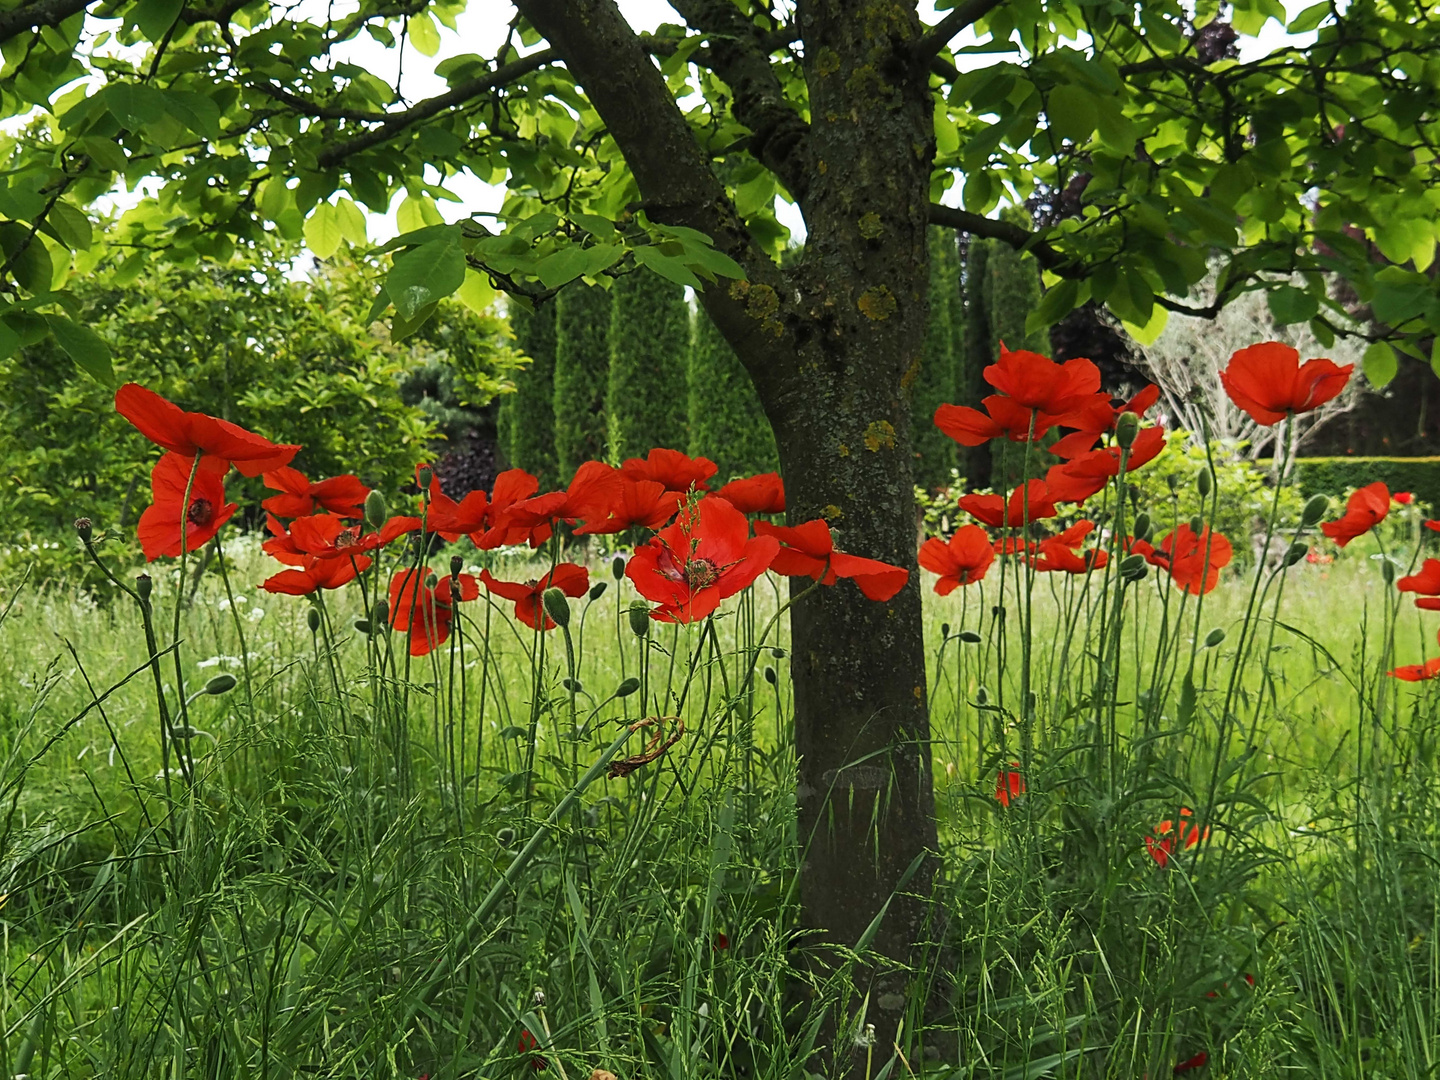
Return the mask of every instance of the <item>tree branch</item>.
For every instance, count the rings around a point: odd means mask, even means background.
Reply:
[[[56,26],[72,16],[85,10],[92,0],[40,0],[36,3],[0,13],[0,41],[7,41],[24,32],[38,28]]]
[[[1042,267],[1062,277],[1083,278],[1087,271],[1080,263],[1058,251],[1045,241],[1038,239],[1038,234],[1006,221],[989,218],[959,208],[931,203],[929,210],[929,222],[934,225],[951,228],[979,237],[1001,240],[1017,250],[1023,250],[1033,255]]]
[[[915,45],[915,56],[919,61],[928,62],[937,57],[953,38],[998,7],[1003,0],[963,0],[938,23],[924,34]]]
[[[520,58],[493,71],[461,84],[444,93],[418,103],[406,111],[390,115],[380,126],[346,141],[324,148],[317,156],[317,166],[323,170],[339,165],[345,158],[390,140],[416,123],[429,119],[448,109],[465,102],[488,90],[505,84],[551,63],[559,55],[555,49],[546,49]]]

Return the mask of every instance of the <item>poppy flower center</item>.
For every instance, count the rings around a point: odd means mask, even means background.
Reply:
[[[684,576],[687,584],[694,589],[702,589],[713,585],[717,582],[721,572],[715,563],[707,559],[691,558],[685,565]]]
[[[214,515],[213,505],[208,499],[198,498],[192,501],[187,513],[187,520],[193,525],[203,527],[211,521]]]
[[[341,530],[337,535],[334,541],[335,548],[346,548],[356,545],[359,540],[360,528],[357,526],[352,526]]]

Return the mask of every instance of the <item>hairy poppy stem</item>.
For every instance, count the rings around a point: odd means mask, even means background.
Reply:
[[[180,523],[180,548],[177,592],[174,609],[172,637],[177,696],[179,703],[180,722],[185,728],[189,729],[188,705],[186,701],[184,673],[180,647],[180,624],[185,597],[184,584],[188,550],[187,531],[192,493],[203,456],[198,450],[193,460],[181,504]],[[176,757],[188,786],[194,784],[193,762],[189,758],[189,739],[184,739],[185,746],[176,748]]]

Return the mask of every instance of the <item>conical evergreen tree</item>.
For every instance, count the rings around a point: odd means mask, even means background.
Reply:
[[[566,482],[580,464],[588,460],[604,460],[606,448],[605,400],[607,387],[612,300],[610,293],[601,287],[572,284],[561,291],[557,299],[554,388],[555,462],[558,483]]]
[[[958,465],[957,445],[934,426],[933,417],[937,406],[956,399],[959,354],[956,348],[955,323],[957,316],[963,321],[963,306],[960,295],[960,270],[957,240],[953,231],[932,227],[929,234],[930,264],[929,311],[924,354],[914,381],[910,386],[913,448],[915,455],[915,482],[921,487],[932,490],[948,484],[950,470]]]
[[[609,456],[617,462],[629,457],[643,456],[654,447],[682,448],[687,444],[686,367],[689,350],[689,311],[683,288],[646,269],[641,269],[616,281],[610,338],[610,364],[606,406]]]
[[[1002,340],[1008,349],[1048,353],[1048,337],[1042,333],[1027,333],[1025,324],[1030,313],[1039,305],[1041,294],[1038,266],[1032,256],[1018,252],[1008,244],[998,241],[988,241],[989,253],[984,281],[984,296],[990,322],[992,355],[997,356]]]
[[[518,350],[531,358],[531,364],[515,373],[516,392],[503,398],[498,420],[500,445],[511,465],[535,474],[544,486],[556,484],[560,479],[556,466],[555,404],[556,302],[552,301],[530,311],[517,304],[511,304],[509,319]]]
[[[735,352],[717,329],[702,306],[695,313],[689,363],[689,453],[710,458],[718,465],[714,486],[722,485],[734,477],[778,470],[778,457],[772,429],[761,407],[753,384]]]
[[[993,335],[985,292],[991,246],[989,241],[971,236],[966,236],[963,280],[965,304],[964,345],[958,367],[955,403],[978,408],[982,399],[990,392],[982,377],[983,368],[992,363],[996,354],[991,345]],[[991,458],[988,444],[972,448],[959,448],[960,471],[969,489],[989,487],[991,477]]]

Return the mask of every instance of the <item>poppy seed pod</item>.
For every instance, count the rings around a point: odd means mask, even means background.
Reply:
[[[1305,558],[1308,553],[1308,545],[1300,542],[1296,542],[1291,544],[1286,553],[1284,561],[1286,567],[1293,566]]]
[[[1390,585],[1394,583],[1396,571],[1395,564],[1387,558],[1381,562],[1381,575],[1386,585]]]
[[[941,624],[941,628],[942,639],[949,639],[951,627],[947,621]]]
[[[631,630],[638,637],[645,637],[648,633],[650,622],[648,606],[639,600],[631,604],[628,614]]]
[[[433,471],[429,466],[422,466],[417,471],[417,483],[422,490],[427,492],[430,486],[434,476]]]
[[[598,581],[593,585],[589,591],[589,598],[592,602],[597,600],[604,595],[608,587],[608,583],[604,581]]]
[[[1141,511],[1135,518],[1133,529],[1133,534],[1136,539],[1147,539],[1150,532],[1151,526],[1151,519],[1149,513]]]
[[[142,601],[148,601],[153,589],[153,581],[149,575],[141,573],[136,579],[136,592]]]
[[[373,607],[371,619],[372,623],[377,624],[383,624],[389,621],[389,604],[387,599],[382,598],[376,602]]]
[[[91,540],[93,528],[93,524],[90,518],[86,517],[81,517],[74,520],[74,526],[81,540],[88,544]]]
[[[1223,642],[1226,636],[1226,632],[1221,628],[1216,627],[1209,632],[1204,640],[1204,648],[1213,648]]]
[[[1201,515],[1194,515],[1188,522],[1191,531],[1198,536],[1204,531],[1204,523]]]
[[[568,627],[570,620],[570,609],[568,601],[565,595],[559,588],[553,587],[546,589],[542,595],[542,602],[546,612],[555,623],[562,627]]]
[[[450,561],[451,577],[457,577],[462,571],[464,562],[460,555],[453,555]]]
[[[362,618],[358,618],[353,621],[353,628],[358,632],[368,636],[372,630],[372,624],[370,620]]]
[[[616,581],[622,580],[625,573],[625,561],[624,557],[620,555],[616,555],[613,559],[611,565],[612,575]]]
[[[309,629],[313,634],[319,631],[321,620],[320,612],[317,608],[311,607],[307,612],[307,624]]]
[[[1202,498],[1208,497],[1213,487],[1213,476],[1208,468],[1202,468],[1196,478],[1196,487],[1197,491]]]
[[[388,517],[388,508],[382,494],[377,490],[370,490],[364,501],[364,520],[371,529],[378,529],[384,524]]]
[[[777,675],[775,669],[772,667],[767,665],[764,669],[764,677],[767,682],[772,685],[777,685]]]
[[[1117,418],[1115,431],[1117,444],[1122,448],[1127,449],[1132,446],[1139,431],[1140,419],[1134,412],[1125,412]]]
[[[957,635],[960,641],[971,644],[977,644],[982,640],[980,635],[973,631],[966,630],[961,632]]]
[[[1305,504],[1302,513],[1302,524],[1306,527],[1312,527],[1324,517],[1329,507],[1329,500],[1327,496],[1322,494],[1313,495]]]
[[[213,677],[205,684],[204,693],[212,696],[216,696],[226,693],[237,685],[237,679],[232,674],[220,674]]]
[[[615,692],[614,696],[617,698],[624,698],[629,696],[636,692],[639,688],[640,682],[638,678],[632,676],[625,679],[620,683]]]

